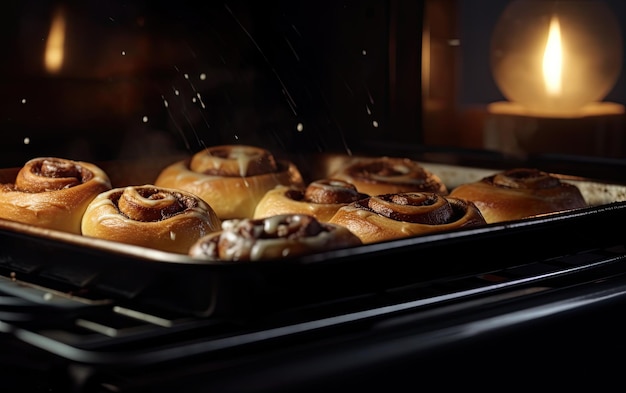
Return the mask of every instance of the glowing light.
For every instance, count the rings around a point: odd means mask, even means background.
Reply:
[[[25,137],[23,140],[23,142],[26,146],[27,145],[30,143],[30,139],[29,137]]]
[[[296,128],[298,132],[302,132],[303,130],[303,125],[302,123],[298,123],[296,127]]]
[[[25,104],[26,103],[26,99],[24,97],[21,101],[22,104]]]
[[[148,121],[148,116],[143,116],[142,119],[143,123],[147,123]]]
[[[604,1],[550,1],[512,0],[500,17],[491,35],[491,66],[495,81],[506,100],[489,104],[489,112],[496,113],[557,118],[572,118],[624,113],[624,105],[604,101],[618,79],[623,65],[623,41],[619,21]]]
[[[553,96],[560,95],[562,90],[562,80],[563,54],[561,40],[561,32],[558,18],[552,17],[550,24],[548,37],[543,59],[543,75],[546,91],[547,94]]]
[[[63,8],[58,8],[53,16],[47,40],[44,55],[44,64],[47,71],[51,73],[58,73],[62,67],[64,59],[64,47],[66,35],[66,20],[65,13]]]

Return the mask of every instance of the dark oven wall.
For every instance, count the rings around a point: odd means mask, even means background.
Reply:
[[[20,166],[29,158],[45,155],[95,161],[194,152],[207,145],[239,143],[262,145],[277,152],[352,151],[364,140],[393,139],[419,143],[420,103],[419,78],[422,2],[389,0],[345,1],[258,1],[194,2],[189,1],[45,2],[29,0],[9,3],[3,30],[8,55],[0,62],[3,91],[0,119],[4,137],[0,166]]]

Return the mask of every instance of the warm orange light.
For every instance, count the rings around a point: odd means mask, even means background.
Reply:
[[[44,64],[47,71],[51,73],[56,73],[60,71],[63,65],[64,55],[64,49],[66,30],[66,20],[64,10],[60,7],[54,14],[47,39],[44,57]]]
[[[561,94],[562,88],[563,54],[560,25],[557,17],[553,16],[550,22],[548,37],[544,53],[542,67],[546,93],[550,96],[557,96]]]
[[[621,72],[622,64],[623,44],[619,22],[607,4],[599,0],[588,1],[512,0],[504,10],[493,31],[491,45],[491,66],[495,83],[506,100],[489,104],[489,110],[494,113],[511,113],[547,117],[576,117],[609,112],[624,113],[624,106],[603,101],[614,86]]]

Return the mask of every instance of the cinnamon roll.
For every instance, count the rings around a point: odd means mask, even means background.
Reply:
[[[372,196],[376,195],[409,192],[431,192],[443,195],[448,193],[447,188],[438,176],[425,169],[421,164],[408,158],[392,157],[368,157],[354,160],[332,173],[330,177],[348,182],[356,186],[359,191]]]
[[[205,201],[188,192],[149,185],[131,186],[112,189],[97,196],[88,206],[83,217],[81,227],[83,235],[177,253],[186,254],[193,243],[203,236],[219,230],[221,222],[212,208]]]
[[[369,196],[358,191],[355,186],[343,180],[331,179],[319,179],[308,184],[306,188],[278,186],[266,193],[256,206],[254,218],[261,218],[281,214],[308,214],[323,222],[327,222],[340,207]]]
[[[306,254],[355,246],[362,244],[358,237],[342,226],[320,222],[312,216],[300,214],[283,214],[259,219],[236,219],[223,221],[221,231],[207,235],[196,242],[190,249],[189,256],[196,258],[210,260],[239,261],[254,261],[274,259],[297,256]]]
[[[0,218],[11,220],[49,229],[53,229],[76,234],[80,234],[81,220],[87,206],[97,195],[112,188],[111,183],[107,174],[97,166],[91,163],[53,157],[41,157],[29,160],[19,170],[13,183],[0,184]]]
[[[293,163],[277,160],[269,151],[257,147],[241,145],[225,145],[207,148],[193,155],[190,160],[179,161],[163,169],[155,181],[155,186],[180,189],[197,195],[211,205],[220,219],[247,218],[252,218],[257,204],[267,191],[278,185],[293,185],[302,186],[303,182],[301,174]]]
[[[556,176],[534,168],[515,168],[494,174],[475,182],[460,185],[452,190],[450,195],[472,201],[480,210],[488,223],[499,222],[526,218],[537,215],[586,207],[586,202],[581,192],[574,184],[563,182]]]
[[[409,192],[407,193],[385,194],[362,199],[339,209],[329,222],[346,227],[360,238],[364,244],[462,228],[482,225],[486,223],[480,212],[474,204],[464,200],[441,195],[434,193]]]

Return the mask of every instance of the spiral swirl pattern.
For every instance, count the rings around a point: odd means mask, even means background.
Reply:
[[[190,162],[190,169],[195,172],[209,175],[242,177],[251,176],[255,176],[270,173],[278,172],[278,165],[273,155],[268,151],[264,149],[252,146],[236,145],[224,145],[220,146],[210,147],[194,155]]]
[[[478,181],[460,185],[453,190],[449,195],[472,201],[481,211],[487,222],[491,223],[521,219],[543,214],[586,207],[587,204],[580,190],[573,184],[563,182],[556,176],[534,168],[513,168],[484,178]]]
[[[267,192],[257,205],[255,211],[254,218],[261,218],[281,214],[305,214],[313,216],[320,221],[327,222],[335,213],[341,207],[368,196],[368,195],[358,192],[355,186],[342,180],[332,179],[319,179],[308,184],[306,188],[302,188],[279,186]]]
[[[346,181],[356,186],[359,191],[369,195],[376,195],[407,192],[431,192],[443,195],[448,193],[447,188],[438,176],[426,170],[421,164],[408,158],[390,157],[359,158],[336,171],[330,177]]]
[[[89,236],[166,251],[186,254],[193,243],[206,234],[219,230],[221,222],[211,207],[195,195],[183,191],[158,187],[151,185],[131,186],[113,189],[99,195],[89,204],[82,221],[82,235]]]
[[[40,227],[79,234],[82,216],[88,204],[100,193],[111,189],[111,183],[107,174],[97,166],[91,163],[71,160],[54,157],[41,157],[29,160],[18,172],[13,183],[4,184],[0,185],[0,218],[21,222]]]
[[[365,243],[371,243],[437,232],[487,224],[479,211],[472,202],[433,193],[408,192],[408,193],[386,194],[363,199],[339,209],[329,222],[344,226],[357,235]]]
[[[310,183],[305,190],[304,195],[304,200],[311,203],[324,204],[344,204],[353,202],[366,196],[365,194],[359,192],[354,185],[346,181],[338,179],[320,179]]]
[[[483,180],[486,182],[491,182],[494,186],[507,188],[524,189],[548,189],[561,186],[561,182],[558,178],[540,170],[531,168],[516,168],[501,172]]]
[[[266,150],[251,146],[237,145],[228,145],[209,148],[195,154],[190,160],[176,162],[163,169],[155,181],[155,186],[180,189],[197,195],[211,205],[220,219],[252,218],[257,204],[266,192],[279,185],[292,186],[302,186],[303,182],[301,174],[291,162],[277,160]]]

